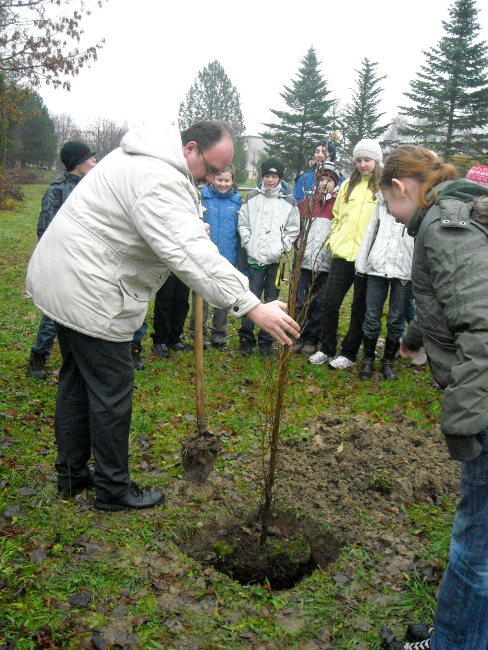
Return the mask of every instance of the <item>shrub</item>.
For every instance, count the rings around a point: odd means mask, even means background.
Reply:
[[[23,201],[24,195],[19,183],[16,172],[11,172],[0,168],[0,210],[10,210],[15,208],[18,204],[18,203]]]

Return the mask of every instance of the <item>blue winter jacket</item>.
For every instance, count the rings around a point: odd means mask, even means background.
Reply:
[[[217,247],[221,255],[227,259],[232,265],[236,265],[237,261],[237,233],[238,213],[241,206],[242,196],[233,189],[224,194],[218,192],[212,183],[203,188],[202,192],[202,202],[205,209],[204,216],[204,221],[210,225],[210,236],[211,240]]]

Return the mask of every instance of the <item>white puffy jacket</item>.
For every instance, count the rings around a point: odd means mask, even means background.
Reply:
[[[405,281],[411,280],[412,259],[414,247],[414,239],[407,233],[407,229],[403,224],[397,223],[388,210],[380,191],[376,195],[378,202],[370,220],[360,246],[356,260],[355,267],[358,273],[398,279]]]
[[[34,251],[27,272],[27,292],[41,311],[59,323],[93,337],[113,341],[129,341],[143,322],[149,299],[164,282],[171,271],[214,306],[230,310],[239,318],[260,303],[248,288],[248,280],[220,255],[216,246],[211,242],[197,213],[199,196],[183,153],[180,135],[176,127],[154,129],[143,127],[127,132],[119,148],[102,160],[78,185],[59,211]]]
[[[282,193],[281,182],[276,188],[269,190],[261,186],[249,192],[239,212],[238,227],[242,246],[246,249],[249,263],[264,266],[279,262],[282,253],[289,252],[300,231],[300,218],[296,201],[292,194],[286,195]]]

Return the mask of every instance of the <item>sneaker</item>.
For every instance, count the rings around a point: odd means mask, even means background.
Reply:
[[[141,358],[141,351],[135,349],[131,349],[131,354],[134,367],[134,369],[139,370],[144,370],[145,366]]]
[[[169,358],[170,355],[168,347],[164,344],[161,344],[157,343],[159,344],[154,344],[152,348],[153,352],[158,356],[162,358]]]
[[[416,642],[426,640],[431,638],[434,634],[435,628],[430,626],[426,624],[412,624],[414,625],[409,625],[406,631],[406,640],[412,642]]]
[[[427,356],[424,348],[422,346],[418,355],[412,358],[410,365],[418,366],[422,366],[426,364],[427,360]]]
[[[356,364],[352,361],[351,360],[344,356],[338,356],[329,363],[329,367],[335,369],[346,369]]]
[[[241,339],[239,349],[240,356],[247,357],[251,356],[254,347],[251,342],[246,339]]]
[[[211,344],[213,348],[220,349],[224,348],[226,345],[226,340],[225,335],[220,333],[215,333],[217,334],[213,334]]]
[[[132,481],[124,496],[106,501],[102,501],[97,498],[95,504],[96,508],[103,511],[113,512],[128,509],[142,509],[151,508],[164,502],[165,498],[162,492],[152,491],[149,489],[142,489]]]
[[[45,370],[46,357],[41,353],[31,350],[30,358],[28,364],[28,375],[33,378],[45,380],[47,376]]]
[[[415,642],[400,642],[394,641],[389,643],[384,646],[386,650],[431,650],[430,639],[426,639],[421,641]]]
[[[62,498],[67,499],[71,498],[79,494],[85,490],[89,490],[94,488],[93,474],[90,470],[89,473],[82,481],[72,483],[68,486],[64,486],[58,483],[57,489],[59,495],[60,494]]]
[[[271,343],[264,343],[259,345],[259,352],[261,356],[271,356],[273,352]]]
[[[308,358],[309,362],[314,365],[322,365],[328,361],[329,357],[324,352],[320,351],[317,352]]]
[[[176,352],[185,352],[193,350],[192,346],[186,343],[180,341],[168,347],[172,350]]]

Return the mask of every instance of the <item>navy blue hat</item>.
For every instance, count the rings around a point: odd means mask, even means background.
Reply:
[[[277,158],[268,158],[262,163],[261,168],[261,177],[269,173],[274,173],[278,175],[281,180],[284,175],[284,166],[281,160]]]
[[[60,153],[60,157],[63,164],[68,171],[74,170],[79,165],[95,155],[95,154],[87,144],[79,141],[69,141],[63,145]]]
[[[327,148],[330,156],[331,161],[335,161],[336,157],[336,149],[335,145],[333,141],[329,139],[320,139],[314,146],[314,150],[318,147],[322,147]]]

